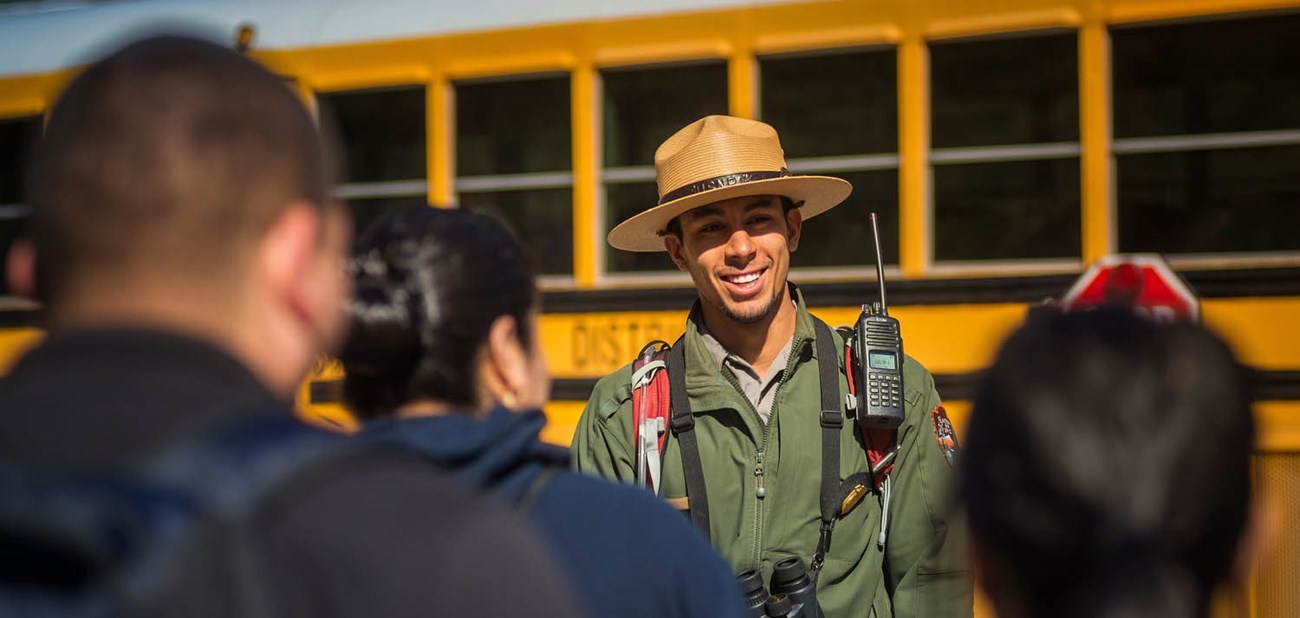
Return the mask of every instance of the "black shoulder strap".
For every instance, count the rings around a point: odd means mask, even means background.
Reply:
[[[684,348],[683,342],[680,338],[669,351],[666,358],[667,368],[670,384],[671,419],[669,423],[681,450],[684,476],[691,519],[698,530],[708,539],[710,533],[709,510],[704,477],[697,439],[694,433],[694,418],[690,409],[686,386]]]
[[[844,421],[840,403],[838,357],[831,329],[821,320],[813,317],[817,349],[821,400],[820,419],[822,430],[822,473],[820,487],[821,530],[818,545],[811,564],[811,569],[815,572],[819,570],[829,549],[834,520],[838,511],[837,507],[840,479],[840,433]]]

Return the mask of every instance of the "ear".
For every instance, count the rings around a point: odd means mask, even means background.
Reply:
[[[686,261],[682,253],[682,244],[681,240],[676,234],[668,233],[663,236],[664,246],[670,258],[679,270],[686,271],[687,269]]]
[[[265,287],[264,291],[295,318],[310,324],[317,318],[316,313],[320,311],[315,305],[317,290],[312,289],[316,283],[313,278],[312,268],[323,224],[321,210],[306,204],[294,204],[284,210],[274,221],[262,239],[257,254],[257,268],[260,280]]]
[[[519,329],[516,320],[510,316],[500,316],[493,321],[489,332],[486,353],[486,369],[493,378],[486,385],[495,400],[509,407],[516,405],[518,396],[525,391],[528,384],[529,374],[528,357],[519,338]]]
[[[801,208],[805,202],[796,202],[796,207],[789,210],[786,214],[786,220],[788,231],[788,246],[790,253],[797,250],[801,234],[802,222],[803,221]]]
[[[6,265],[6,278],[10,289],[17,295],[32,300],[39,300],[39,291],[36,284],[36,265],[37,255],[34,243],[26,238],[17,238],[9,248]]]

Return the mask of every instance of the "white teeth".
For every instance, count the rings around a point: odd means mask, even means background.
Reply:
[[[752,273],[750,274],[737,276],[728,278],[730,282],[740,285],[746,284],[757,280],[761,274],[757,273]]]

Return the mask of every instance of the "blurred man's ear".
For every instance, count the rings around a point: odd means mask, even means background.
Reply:
[[[317,300],[315,263],[324,223],[320,209],[306,204],[296,204],[288,207],[275,219],[260,243],[257,255],[258,278],[266,293],[275,298],[278,305],[300,324],[312,328],[320,311]]]
[[[36,284],[36,262],[37,258],[35,245],[28,238],[19,238],[13,242],[9,249],[6,264],[6,279],[11,293],[34,301],[39,300],[39,291]]]

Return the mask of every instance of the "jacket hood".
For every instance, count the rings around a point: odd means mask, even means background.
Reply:
[[[565,449],[541,442],[537,436],[547,420],[541,411],[513,412],[497,406],[485,417],[477,418],[459,414],[409,419],[384,419],[367,423],[360,435],[362,439],[380,442],[401,444],[414,449],[461,480],[513,500],[526,491],[532,478],[545,467],[558,466],[568,468],[569,452]]]

